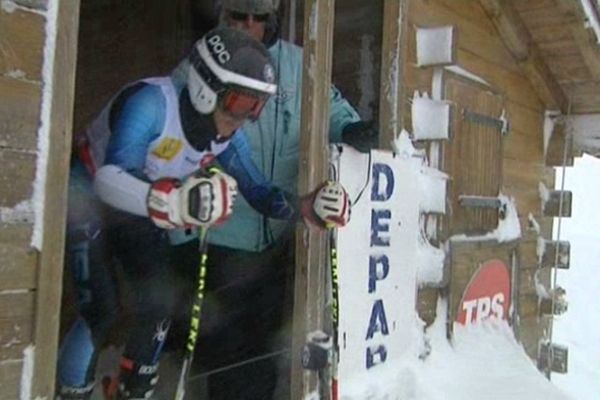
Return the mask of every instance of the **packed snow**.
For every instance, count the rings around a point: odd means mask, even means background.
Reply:
[[[530,400],[534,399],[555,400],[566,400],[571,398],[557,388],[540,373],[515,339],[511,327],[505,322],[490,319],[481,323],[467,326],[455,325],[452,340],[446,338],[446,305],[443,301],[438,304],[438,318],[423,334],[418,320],[411,329],[422,338],[415,342],[420,344],[412,350],[412,357],[399,363],[378,366],[377,373],[355,377],[350,383],[339,382],[342,393],[341,400],[507,400]]]
[[[424,28],[417,28],[416,32],[417,48],[417,65],[421,67],[436,65],[452,64],[454,59],[453,49],[454,51],[454,28],[451,26],[440,26],[442,27]]]

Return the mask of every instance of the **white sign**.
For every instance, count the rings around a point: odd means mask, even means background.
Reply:
[[[338,377],[340,395],[344,395],[345,382],[349,382],[358,374],[377,374],[377,366],[411,357],[406,351],[415,348],[413,330],[416,312],[417,278],[417,255],[419,228],[419,167],[422,162],[407,155],[397,155],[384,151],[372,151],[371,155],[359,153],[348,147],[343,147],[339,160],[338,172],[340,181],[348,191],[353,202],[351,221],[348,226],[338,231],[339,289],[339,354]]]

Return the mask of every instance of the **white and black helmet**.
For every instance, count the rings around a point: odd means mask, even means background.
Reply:
[[[189,56],[190,65],[187,83],[191,101],[195,109],[202,114],[211,114],[218,105],[234,116],[256,119],[269,96],[275,93],[277,88],[274,68],[268,52],[264,46],[246,33],[230,28],[220,27],[210,31],[196,42]]]

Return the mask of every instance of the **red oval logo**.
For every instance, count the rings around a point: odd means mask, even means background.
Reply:
[[[465,325],[469,323],[479,322],[489,318],[507,319],[509,312],[511,300],[511,286],[509,269],[503,261],[495,259],[484,262],[474,276],[464,292],[462,300],[459,304],[458,312],[456,322]]]

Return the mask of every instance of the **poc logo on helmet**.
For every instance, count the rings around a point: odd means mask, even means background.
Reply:
[[[223,64],[231,59],[230,53],[227,50],[219,35],[216,35],[209,38],[208,41],[214,53],[216,53],[218,59],[221,64]]]

